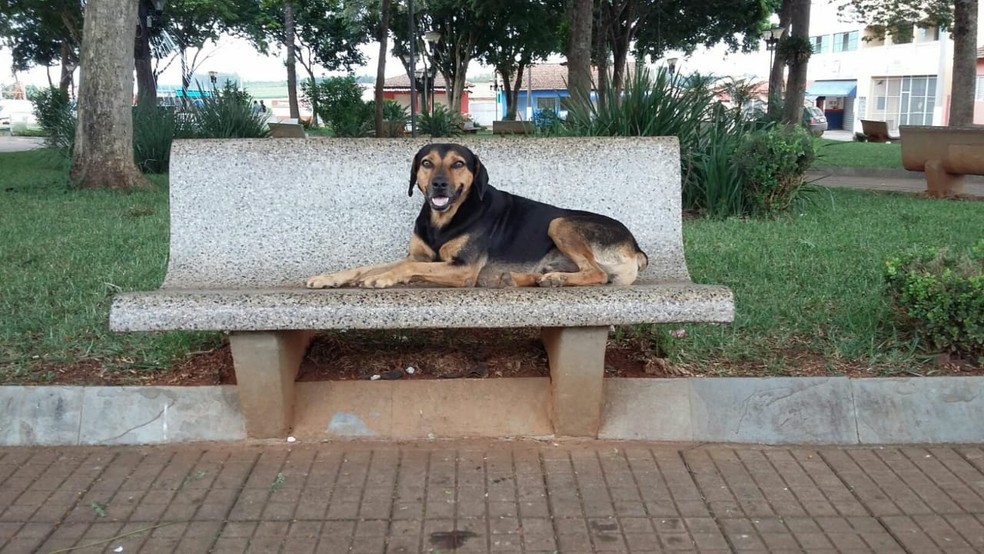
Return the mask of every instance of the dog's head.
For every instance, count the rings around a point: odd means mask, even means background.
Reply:
[[[408,193],[412,197],[415,186],[420,189],[432,210],[439,213],[449,212],[455,209],[473,192],[482,200],[488,183],[488,173],[478,157],[469,149],[457,144],[431,144],[420,149],[413,160]]]

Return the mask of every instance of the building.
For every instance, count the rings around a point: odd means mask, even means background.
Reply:
[[[404,72],[394,77],[387,78],[384,82],[383,96],[385,100],[393,100],[410,110],[411,98],[410,79]],[[417,93],[417,113],[422,113],[425,100],[428,106],[432,106],[436,104],[449,105],[448,95],[443,77],[437,75],[434,83],[428,83],[427,89],[433,96],[425,99],[422,93]],[[460,113],[469,113],[469,101],[471,84],[466,83],[461,102]],[[423,86],[417,89],[421,90]]]
[[[826,0],[812,2],[810,38],[815,51],[809,62],[807,97],[826,113],[830,129],[860,130],[859,119],[887,121],[893,131],[900,125],[947,125],[951,94],[953,47],[949,34],[934,27],[917,27],[876,40],[874,30],[838,14],[837,5]],[[976,122],[984,122],[984,101],[981,90],[982,61],[978,59],[977,71],[978,77]]]

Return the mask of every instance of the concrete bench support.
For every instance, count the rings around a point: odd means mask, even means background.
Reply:
[[[963,194],[965,175],[984,175],[984,129],[923,126],[901,126],[903,167],[911,171],[924,171],[927,184],[927,194],[932,197],[945,197]]]
[[[604,359],[609,327],[550,327],[541,329],[541,338],[548,356],[551,380],[552,406],[552,417],[555,433],[559,436],[596,437],[601,424],[601,415],[603,396]]]
[[[272,332],[236,332],[230,334],[230,342],[233,358],[241,407],[244,415],[247,435],[253,438],[271,438],[282,437],[290,430],[294,415],[294,382],[305,352],[315,332],[311,331],[276,331]]]

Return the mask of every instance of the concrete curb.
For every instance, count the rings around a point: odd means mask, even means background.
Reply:
[[[599,439],[780,444],[845,444],[984,443],[984,377],[872,378],[868,379],[774,377],[758,378],[605,379],[603,423]],[[170,443],[200,441],[240,441],[246,438],[235,387],[36,387],[0,386],[0,445],[94,445]],[[346,394],[324,395],[325,383],[297,383],[299,395],[312,397],[309,408],[299,408],[296,438],[311,441],[342,438],[405,439],[477,436],[542,436],[545,428],[542,413],[548,379],[481,379],[482,409],[465,412],[474,399],[460,388],[474,389],[467,381],[345,382]],[[377,400],[364,406],[352,399],[355,392]],[[466,421],[469,416],[486,423],[473,427]],[[340,415],[357,425],[336,425]],[[519,398],[516,391],[528,387],[532,392]],[[494,424],[505,419],[512,423],[504,427]]]

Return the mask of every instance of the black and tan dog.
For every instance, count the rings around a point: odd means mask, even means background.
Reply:
[[[352,286],[379,288],[414,282],[456,287],[549,286],[613,284],[630,285],[647,265],[648,259],[628,229],[619,221],[595,213],[564,209],[500,191],[488,184],[488,173],[478,157],[467,148],[454,144],[433,144],[424,147],[415,156],[411,170],[409,194],[418,186],[426,199],[415,224],[406,259],[390,263],[361,267],[310,278],[306,283],[309,288]]]

